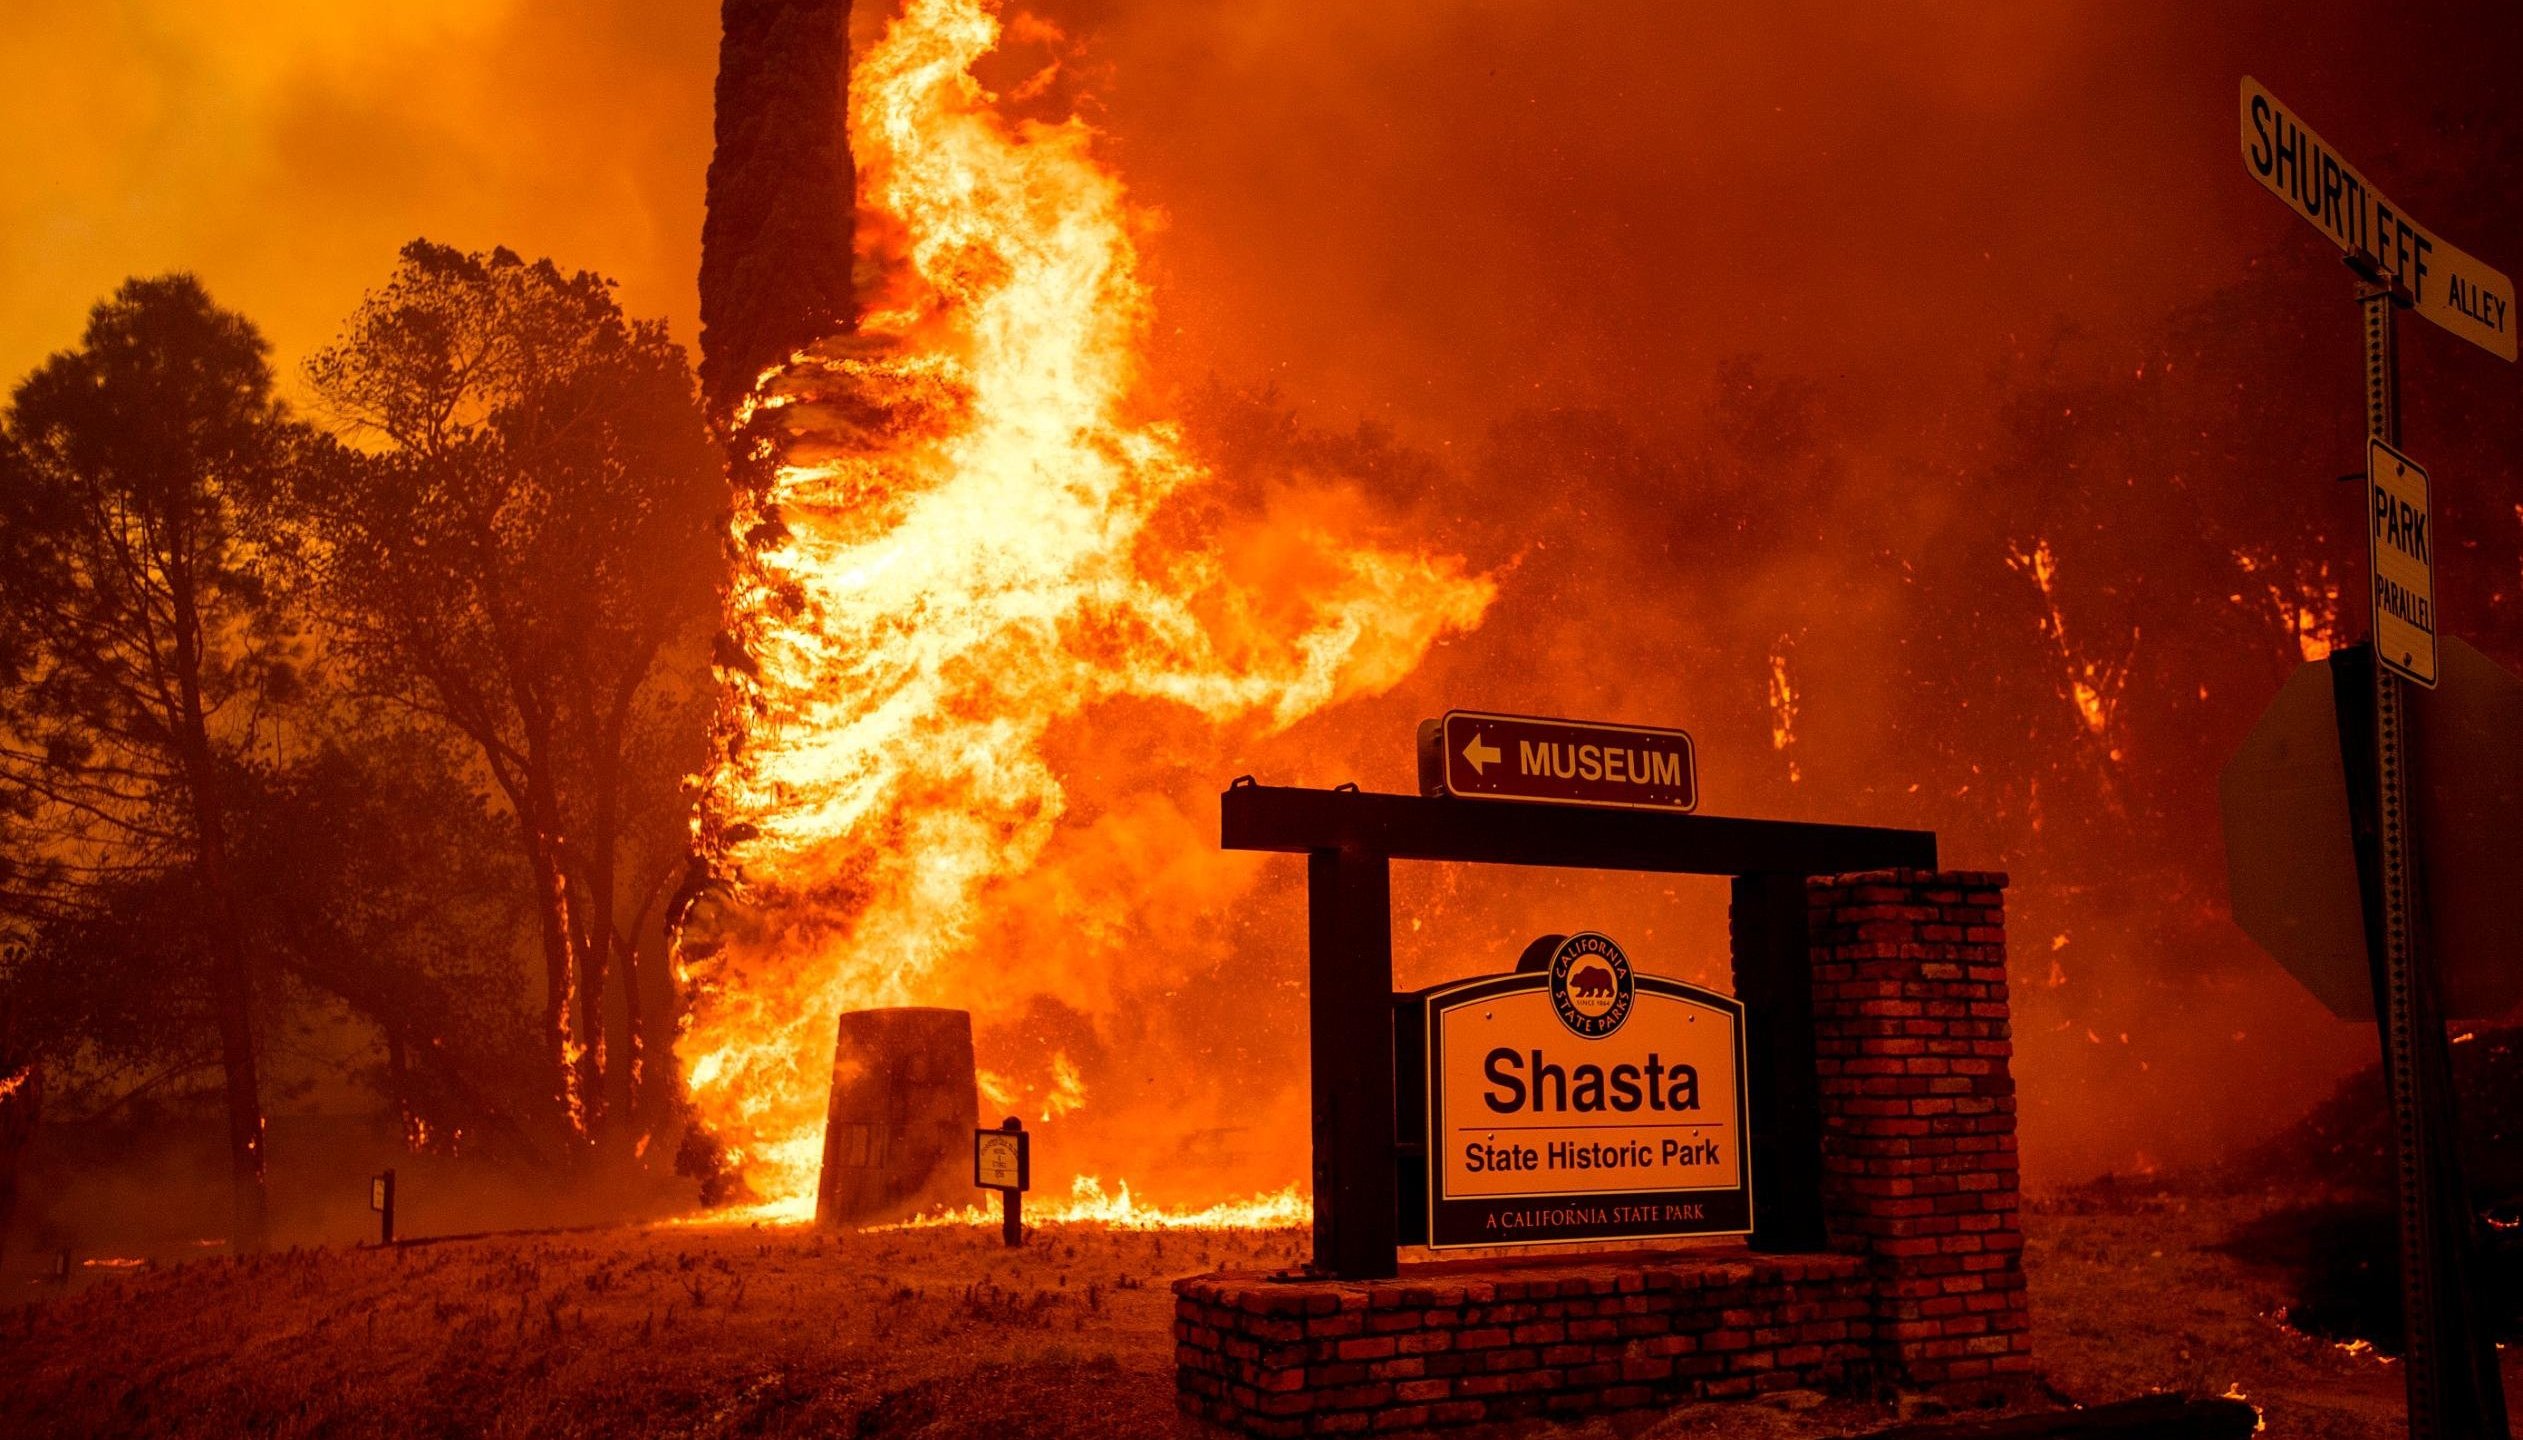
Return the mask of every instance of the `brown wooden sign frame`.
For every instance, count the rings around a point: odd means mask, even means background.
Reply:
[[[1402,1129],[1397,1103],[1390,885],[1392,859],[1724,875],[1733,881],[1735,997],[1744,1004],[1748,1100],[1761,1126],[1749,1139],[1754,1186],[1763,1199],[1749,1243],[1757,1250],[1795,1252],[1823,1249],[1819,1087],[1814,1061],[1807,877],[1882,869],[1935,869],[1933,832],[1546,804],[1490,805],[1457,799],[1264,786],[1245,778],[1222,795],[1222,848],[1304,854],[1308,859],[1315,1272],[1342,1278],[1380,1278],[1396,1273],[1402,1171],[1427,1164],[1423,1137]]]

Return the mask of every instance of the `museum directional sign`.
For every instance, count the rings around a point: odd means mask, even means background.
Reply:
[[[1619,946],[1601,933],[1584,932],[1562,939],[1543,968],[1475,978],[1425,992],[1429,1245],[1450,1248],[1744,1233],[1753,1228],[1741,1004],[1727,996],[1659,976],[1636,974]]]
[[[1420,726],[1419,753],[1423,794],[1457,797],[1688,812],[1697,808],[1695,759],[1691,736],[1680,730],[1456,710]]]
[[[2511,362],[2517,358],[2513,285],[2508,277],[2420,226],[2255,80],[2245,76],[2241,82],[2241,146],[2247,172],[2350,256],[2399,283],[2419,316]]]

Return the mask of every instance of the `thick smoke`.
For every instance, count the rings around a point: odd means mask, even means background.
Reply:
[[[990,78],[1054,111],[1082,104],[1140,206],[1160,323],[1151,383],[1263,517],[1271,504],[1342,504],[1503,577],[1497,608],[1399,691],[1262,735],[1193,748],[1156,707],[1118,706],[1056,741],[1078,798],[1049,870],[1003,914],[999,953],[1041,957],[1040,994],[988,1022],[983,1049],[1035,1057],[1028,1097],[1053,1087],[1048,1056],[1065,1052],[1103,1103],[1071,1113],[1079,1150],[1126,1148],[1171,1113],[1235,1117],[1167,1136],[1161,1171],[1180,1196],[1285,1183],[1301,1138],[1302,898],[1283,865],[1214,853],[1214,792],[1230,775],[1407,789],[1412,723],[1450,703],[1622,715],[1701,731],[1710,809],[1933,826],[1956,863],[2012,868],[2027,1162],[2035,1180],[2194,1157],[2273,1125],[2371,1048],[2370,1031],[2331,1022],[2223,922],[2212,868],[2155,891],[2105,881],[2162,871],[2157,836],[2212,825],[2211,773],[2291,659],[2212,632],[2159,584],[2067,615],[2075,653],[2119,664],[2131,710],[2201,686],[2189,749],[2108,758],[2193,804],[2145,825],[2052,792],[1996,794],[2026,754],[2083,756],[2065,671],[1957,675],[1924,693],[1889,659],[1935,630],[2033,624],[2005,547],[2040,537],[2088,595],[2192,529],[2169,480],[2318,506],[2354,462],[2354,353],[2342,279],[2312,236],[2236,172],[2234,78],[2257,74],[2427,222],[2512,272],[2517,177],[2506,95],[2518,23],[2509,8],[2150,4],[2084,12],[1996,4],[1929,11],[1496,0],[1452,7],[1062,0]],[[0,21],[0,122],[28,140],[0,193],[0,365],[15,374],[74,334],[80,309],[125,274],[186,265],[267,326],[287,372],[416,232],[552,255],[618,276],[626,304],[694,336],[715,40],[710,7],[657,0],[207,7],[35,0]],[[1639,936],[1642,963],[1716,977],[1723,904],[1709,885],[1406,868],[1396,884],[1404,984],[1500,963],[1530,934],[1583,920]],[[2512,439],[2478,433],[2511,380],[2438,335],[2410,336],[2408,442],[2436,464],[2475,549],[2447,609],[2457,630],[2512,622]],[[1126,971],[1072,973],[1068,927],[1113,926]],[[2075,464],[2086,508],[2018,503]],[[1940,715],[1966,743],[1926,760],[1913,732]],[[2047,729],[1971,725],[2011,695]],[[1957,553],[1977,558],[1930,590],[1910,577]],[[2217,343],[2275,315],[2279,344]],[[2219,404],[2184,387],[2210,363]],[[2120,503],[2139,476],[2161,504]],[[1271,476],[1320,479],[1292,499]]]

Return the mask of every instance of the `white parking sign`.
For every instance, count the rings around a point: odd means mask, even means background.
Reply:
[[[2377,659],[2388,668],[2425,688],[2434,689],[2438,677],[2437,619],[2434,607],[2430,490],[2428,473],[2406,456],[2379,440],[2369,443],[2369,524],[2373,635]]]

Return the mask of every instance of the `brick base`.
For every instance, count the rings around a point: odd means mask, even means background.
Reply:
[[[1541,1260],[1444,1262],[1407,1267],[1395,1280],[1279,1282],[1257,1272],[1224,1272],[1176,1281],[1178,1393],[1186,1411],[1261,1436],[1349,1434],[1652,1406],[1787,1388],[1839,1386],[1863,1370],[1871,1353],[1873,1290],[1865,1258],[1855,1255],[1758,1256],[1733,1246],[1679,1251],[1636,1251]]]
[[[2002,873],[1893,871],[1839,877],[1809,885],[1817,1061],[1823,1108],[1823,1200],[1834,1243],[1863,1247],[1873,1263],[1878,1360],[1887,1376],[1905,1384],[1933,1385],[2025,1374],[2032,1368],[2022,1249]]]

